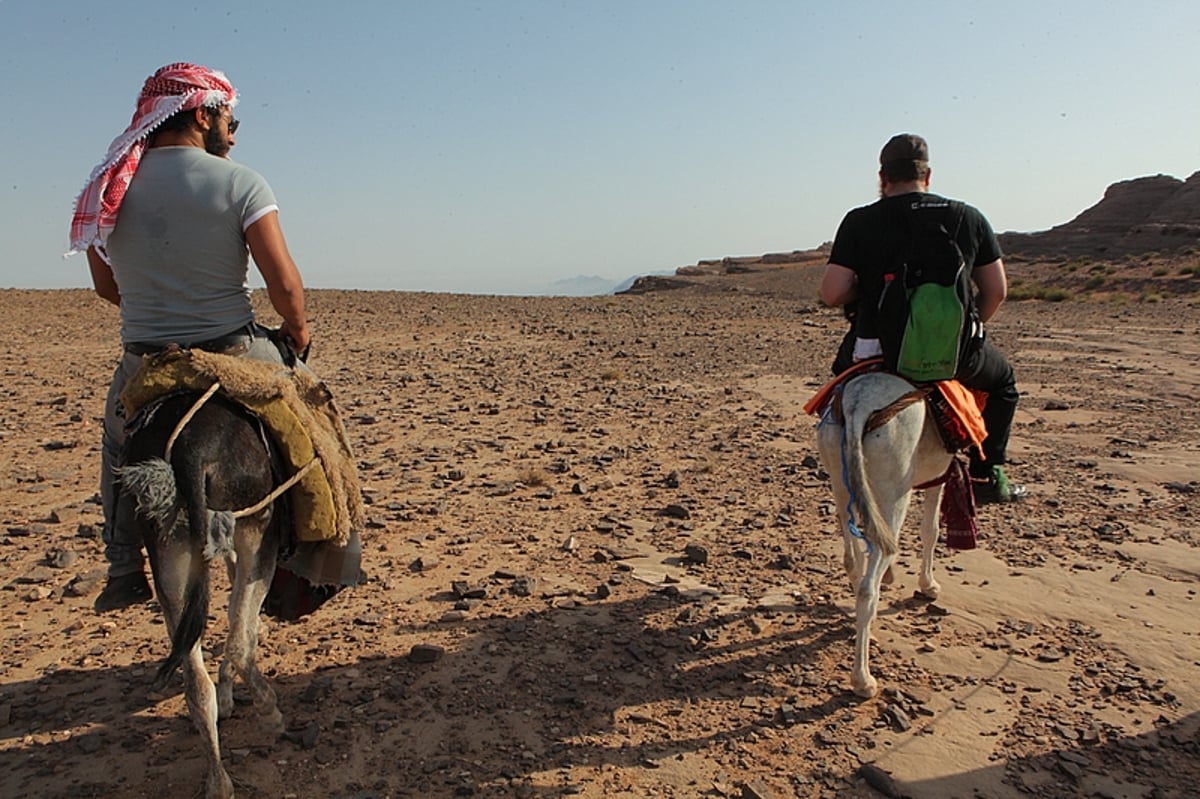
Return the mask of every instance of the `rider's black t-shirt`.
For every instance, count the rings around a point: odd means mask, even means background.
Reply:
[[[941,206],[950,201],[936,194],[915,192],[881,199],[870,205],[851,210],[842,221],[833,243],[829,262],[854,270],[858,279],[860,300],[865,310],[879,296],[885,274],[902,258],[908,247],[911,235],[907,211],[918,199],[923,209]],[[991,263],[1002,257],[1000,245],[990,224],[978,209],[964,204],[963,216],[956,240],[965,262],[974,268]],[[871,324],[865,319],[860,319],[860,323]]]

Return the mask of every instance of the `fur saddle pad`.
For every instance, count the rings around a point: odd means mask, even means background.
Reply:
[[[981,412],[986,400],[986,394],[968,389],[956,380],[944,380],[931,383],[915,384],[923,389],[928,385],[932,390],[925,397],[949,451],[954,451],[968,445],[980,446],[987,435]],[[852,377],[872,371],[882,371],[882,359],[869,359],[857,363],[834,378],[817,392],[804,406],[805,413],[812,415],[821,415],[834,401],[840,386]]]
[[[128,418],[144,405],[160,396],[183,389],[203,392],[218,381],[224,394],[257,415],[271,434],[286,462],[297,472],[315,457],[320,459],[322,468],[313,468],[289,491],[296,536],[300,541],[330,541],[344,546],[353,530],[362,530],[365,516],[356,467],[340,415],[326,385],[306,370],[294,370],[269,362],[196,350],[171,349],[144,357],[142,365],[120,395]]]

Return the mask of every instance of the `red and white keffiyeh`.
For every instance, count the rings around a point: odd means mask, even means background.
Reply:
[[[70,255],[96,245],[103,247],[113,229],[128,186],[137,169],[149,135],[165,120],[177,112],[201,107],[236,106],[237,92],[222,72],[189,63],[174,63],[162,67],[146,80],[138,98],[136,111],[128,128],[112,142],[103,161],[94,168],[76,202],[70,230]]]

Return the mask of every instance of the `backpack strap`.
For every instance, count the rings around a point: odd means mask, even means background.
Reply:
[[[950,236],[956,242],[963,221],[965,217],[965,203],[958,200],[950,200],[950,217],[953,221],[952,226],[947,230]]]

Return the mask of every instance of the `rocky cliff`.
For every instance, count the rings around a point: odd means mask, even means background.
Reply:
[[[1111,185],[1097,204],[1085,210],[1072,220],[1045,231],[1026,233],[1007,232],[999,235],[1005,253],[1033,258],[1051,256],[1110,258],[1134,254],[1175,252],[1200,245],[1200,171],[1185,180],[1165,175],[1136,178]]]

